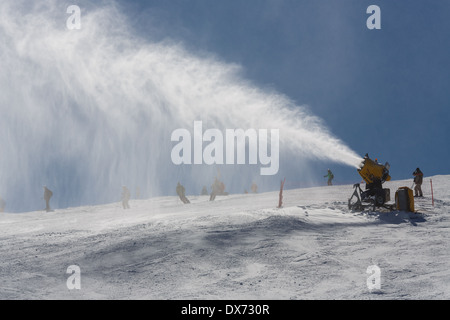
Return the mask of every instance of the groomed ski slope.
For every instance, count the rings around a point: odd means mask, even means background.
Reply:
[[[351,185],[284,190],[284,208],[277,209],[279,191],[257,194],[218,196],[214,202],[208,202],[208,196],[188,196],[192,203],[185,206],[176,196],[130,201],[131,210],[123,210],[120,202],[105,205],[71,208],[47,213],[42,211],[17,214],[0,213],[0,299],[292,299],[450,299],[450,221],[449,216],[450,194],[450,175],[433,177],[435,207],[431,204],[430,177],[424,178],[424,199],[416,199],[416,209],[421,214],[410,214],[402,212],[350,212],[347,208],[347,200],[353,192]],[[70,275],[65,272],[70,265],[79,265],[81,272],[81,289],[68,290],[66,283]],[[367,267],[377,265],[381,271],[381,287],[378,291],[367,288]],[[390,188],[392,197],[399,186],[411,186],[411,180],[386,182],[384,186]]]

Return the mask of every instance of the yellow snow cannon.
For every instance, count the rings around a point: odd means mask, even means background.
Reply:
[[[367,153],[357,170],[357,171],[366,183],[366,190],[362,191],[359,183],[354,185],[354,192],[348,201],[348,206],[350,210],[363,210],[367,205],[372,206],[375,212],[376,207],[386,207],[392,210],[391,205],[386,205],[386,202],[390,201],[390,189],[381,187],[383,183],[391,179],[389,172],[390,166],[387,161],[384,165],[380,164],[375,158],[375,161],[369,158]],[[352,203],[353,196],[357,199],[355,203]]]
[[[387,161],[385,165],[380,164],[376,161],[374,161],[367,157],[365,157],[358,170],[358,172],[363,179],[367,184],[372,184],[378,182],[385,183],[383,182],[388,181],[392,178],[389,175],[390,164]]]

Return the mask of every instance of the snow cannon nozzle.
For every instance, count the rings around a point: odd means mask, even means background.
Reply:
[[[361,164],[359,169],[357,170],[360,175],[367,184],[371,184],[375,182],[383,183],[390,180],[391,178],[389,175],[390,164],[387,161],[385,165],[373,160],[366,154]]]

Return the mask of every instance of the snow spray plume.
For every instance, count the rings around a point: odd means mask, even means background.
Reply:
[[[53,188],[56,206],[65,206],[119,201],[121,185],[128,185],[131,190],[139,185],[142,194],[157,194],[162,190],[173,190],[177,182],[172,180],[175,166],[170,161],[171,148],[170,133],[177,128],[192,128],[193,122],[199,119],[210,128],[280,129],[280,154],[288,153],[300,157],[335,161],[356,167],[361,158],[326,130],[319,119],[311,115],[283,95],[261,89],[241,77],[239,66],[222,62],[213,57],[197,56],[177,44],[166,41],[152,42],[151,37],[144,39],[134,36],[127,20],[111,1],[96,8],[88,2],[81,4],[81,30],[70,30],[66,27],[67,5],[60,1],[29,1],[3,0],[0,5],[0,113],[0,145],[2,149],[0,160],[0,195],[9,202],[10,211],[41,209],[42,184]]]

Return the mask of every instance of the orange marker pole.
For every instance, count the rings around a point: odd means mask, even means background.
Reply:
[[[433,190],[432,179],[430,179],[431,190],[432,200],[432,204],[434,208],[434,201]]]

